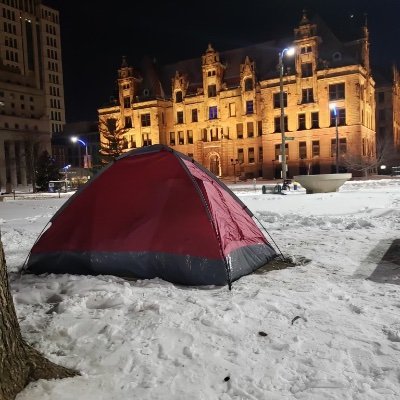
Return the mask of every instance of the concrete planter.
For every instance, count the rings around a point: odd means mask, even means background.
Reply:
[[[352,178],[352,173],[338,173],[336,174],[330,174],[308,175],[302,175],[294,176],[293,179],[298,182],[301,186],[305,188],[307,194],[318,193],[336,192],[344,183]]]

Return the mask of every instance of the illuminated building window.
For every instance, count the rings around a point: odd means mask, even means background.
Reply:
[[[313,89],[311,88],[305,88],[307,89],[302,89],[302,103],[313,103],[314,101],[313,93]]]
[[[329,85],[329,99],[330,101],[342,99],[345,99],[345,85],[344,83],[341,83],[337,84]]]
[[[141,117],[141,126],[144,127],[150,126],[150,113],[145,113],[147,114],[142,114]]]
[[[246,114],[253,114],[254,112],[254,107],[253,102],[251,99],[250,101],[246,101]]]
[[[341,126],[346,125],[346,113],[344,108],[340,108],[336,109],[338,121],[338,126]],[[330,117],[330,126],[332,127],[336,125],[336,120],[335,122],[336,117],[334,111],[335,110],[331,110]]]
[[[217,106],[212,106],[210,107],[209,108],[209,119],[216,119],[218,118],[217,111]]]

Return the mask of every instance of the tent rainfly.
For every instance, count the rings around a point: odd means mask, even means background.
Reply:
[[[182,285],[228,285],[243,276],[251,273],[275,258],[277,254],[256,224],[250,211],[230,189],[209,171],[192,159],[164,145],[152,145],[125,153],[107,166],[68,200],[51,219],[47,227],[33,246],[26,264],[25,273],[63,273],[89,275],[112,275],[142,279],[159,278]]]

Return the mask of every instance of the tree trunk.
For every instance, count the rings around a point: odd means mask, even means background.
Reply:
[[[2,243],[0,238],[0,342],[0,400],[12,400],[29,382],[40,379],[51,379],[69,377],[79,374],[78,372],[55,364],[46,359],[36,350],[24,342],[21,333],[9,287],[6,264]]]

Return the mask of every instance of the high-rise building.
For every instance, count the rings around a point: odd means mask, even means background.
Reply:
[[[16,189],[19,185],[25,186],[34,180],[34,165],[37,157],[44,149],[51,153],[51,137],[53,132],[60,132],[65,122],[64,96],[59,15],[57,11],[45,5],[39,0],[0,0],[0,161],[0,186],[3,190],[6,186]]]
[[[112,144],[102,132],[117,127],[124,134],[123,151],[151,144],[166,144],[192,157],[217,175],[223,177],[237,175],[246,178],[260,177],[270,178],[282,176],[282,140],[286,139],[286,155],[287,175],[331,173],[336,171],[336,145],[340,148],[340,170],[362,175],[359,165],[373,168],[376,150],[375,129],[375,83],[371,73],[369,58],[369,33],[367,27],[360,28],[360,38],[343,44],[319,17],[310,21],[305,13],[294,31],[294,38],[277,40],[219,53],[210,44],[201,58],[183,61],[162,67],[150,61],[140,69],[129,66],[125,58],[118,72],[118,101],[98,110],[102,147],[106,148]],[[295,55],[291,59],[283,49],[294,45]],[[282,79],[277,61],[282,59],[283,69]],[[280,133],[283,126],[286,134]]]

